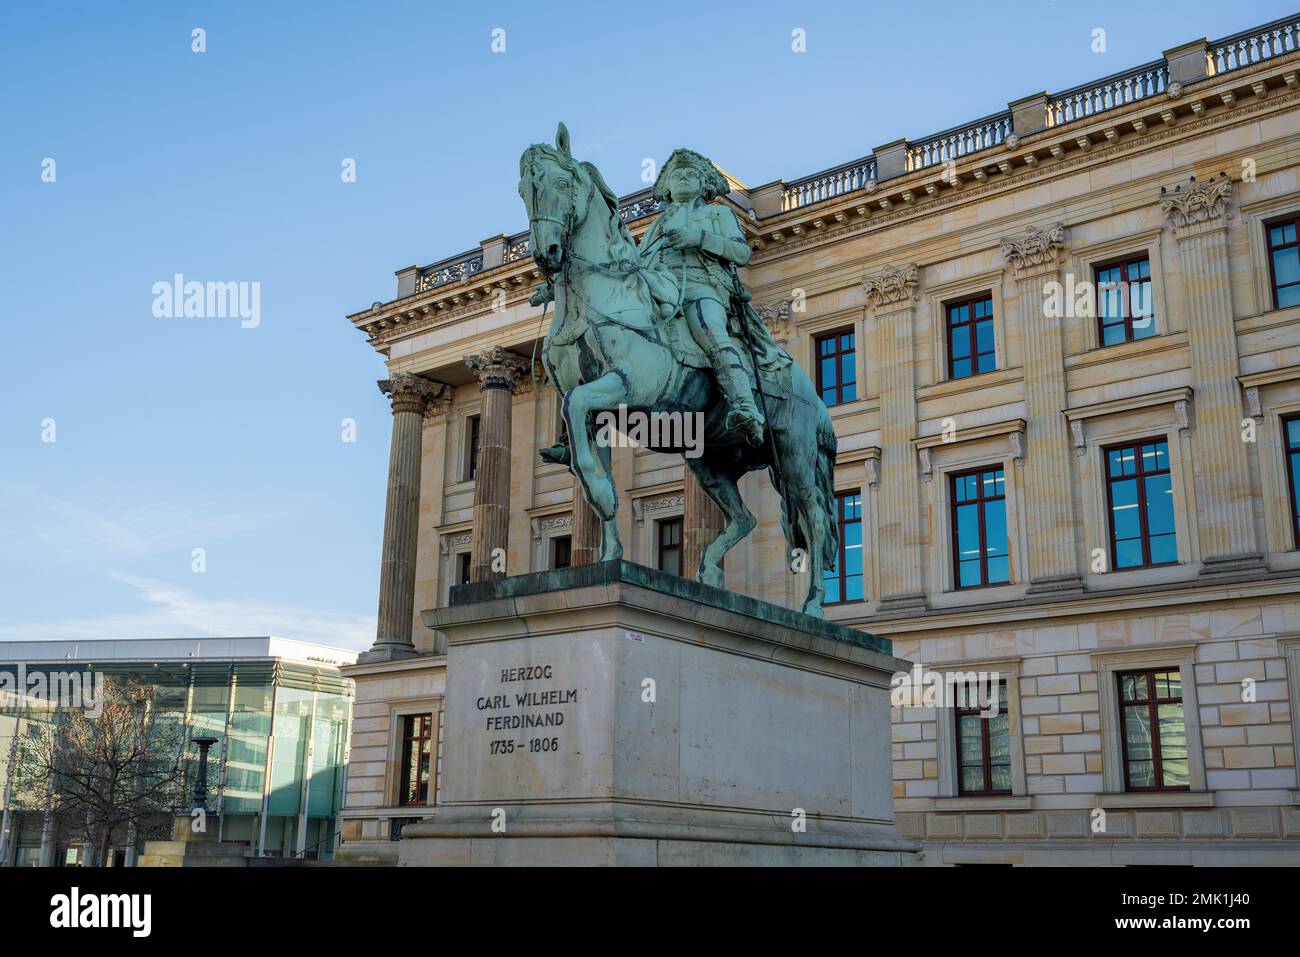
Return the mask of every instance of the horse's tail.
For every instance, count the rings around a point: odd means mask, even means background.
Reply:
[[[816,485],[819,502],[818,519],[823,523],[822,550],[822,562],[824,567],[829,569],[835,566],[839,555],[837,506],[834,483],[834,466],[838,449],[838,441],[831,418],[825,407],[820,406],[817,427]]]

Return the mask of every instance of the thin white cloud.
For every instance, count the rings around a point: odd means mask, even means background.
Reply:
[[[168,550],[201,547],[266,523],[269,517],[248,511],[222,512],[212,508],[199,508],[183,499],[140,496],[108,502],[73,501],[30,486],[0,482],[0,538],[27,543],[27,556],[64,563],[90,562],[102,567],[110,563],[155,555]]]
[[[248,635],[274,635],[360,651],[372,645],[376,620],[370,616],[339,613],[267,603],[206,599],[169,582],[114,572],[110,577],[133,589],[143,607],[138,610],[99,616],[70,618],[17,625],[0,625],[0,640],[115,639],[169,637],[222,637]]]

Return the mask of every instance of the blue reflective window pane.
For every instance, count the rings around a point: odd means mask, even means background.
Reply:
[[[1102,337],[1103,345],[1112,345],[1122,343],[1126,341],[1126,331],[1124,323],[1122,321],[1116,324],[1103,326],[1102,331]]]
[[[996,367],[996,356],[992,353],[986,353],[979,356],[977,360],[977,372],[982,373],[994,371]]]
[[[972,372],[971,362],[969,358],[956,360],[953,364],[953,378],[957,379],[970,376]]]
[[[856,365],[854,352],[841,356],[840,363],[840,370],[841,382],[847,384],[856,382]]]
[[[980,561],[976,559],[969,561],[964,561],[959,563],[959,587],[969,587],[978,586],[982,584],[981,578]]]
[[[1294,448],[1300,445],[1300,418],[1289,420],[1286,424],[1286,431],[1288,446]]]
[[[1278,304],[1280,308],[1300,304],[1300,284],[1279,289],[1277,292]]]
[[[1132,539],[1125,541],[1116,541],[1116,552],[1115,567],[1120,569],[1143,566],[1143,557],[1140,539]]]
[[[950,343],[951,353],[954,358],[967,357],[970,353],[970,326],[962,326],[952,329]]]
[[[985,546],[986,554],[990,556],[1007,555],[1006,503],[1004,499],[985,503]]]
[[[1281,285],[1300,281],[1300,249],[1294,248],[1275,251],[1273,255],[1274,277],[1276,284]]]
[[[1175,530],[1171,475],[1152,476],[1144,480],[1147,511],[1147,528],[1150,535],[1172,534]]]
[[[1151,564],[1172,563],[1177,562],[1177,553],[1176,536],[1172,533],[1151,537],[1150,544]]]
[[[1009,583],[1010,579],[1009,572],[1009,557],[1004,556],[989,558],[988,563],[988,584]]]
[[[1114,482],[1111,487],[1111,518],[1114,537],[1118,540],[1139,538],[1141,534],[1141,520],[1138,501],[1138,488],[1136,480],[1129,480]]]
[[[989,352],[993,351],[995,346],[994,337],[994,323],[990,320],[984,320],[976,323],[976,352]]]

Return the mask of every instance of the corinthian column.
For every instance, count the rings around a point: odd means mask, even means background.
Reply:
[[[1082,591],[1082,581],[1078,566],[1071,475],[1072,455],[1068,424],[1063,414],[1066,404],[1064,350],[1059,320],[1047,315],[1044,288],[1047,283],[1060,281],[1061,262],[1065,249],[1065,228],[1063,224],[1037,229],[1003,240],[1000,251],[1015,273],[1024,349],[1027,454],[1024,459],[1023,475],[1028,532],[1029,593]]]
[[[1229,270],[1227,223],[1230,216],[1231,180],[1222,176],[1199,184],[1193,179],[1171,191],[1162,189],[1161,205],[1174,230],[1182,264],[1187,311],[1196,423],[1192,460],[1196,491],[1202,574],[1232,573],[1262,569],[1263,561],[1258,549],[1253,519],[1247,453],[1239,432],[1242,412],[1236,379],[1239,367]]]
[[[602,533],[601,522],[584,499],[580,484],[575,476],[573,483],[573,506],[571,532],[571,566],[595,564],[599,557]]]
[[[380,591],[376,640],[370,651],[360,656],[363,661],[389,660],[416,654],[413,639],[415,572],[417,549],[423,418],[431,403],[449,393],[449,387],[410,373],[399,373],[378,382],[379,389],[390,397],[393,419],[381,565]]]
[[[917,428],[914,380],[915,351],[913,326],[920,267],[912,264],[901,267],[890,267],[864,281],[864,289],[877,323],[880,382],[881,457],[879,489],[880,611],[893,611],[925,607],[922,561],[921,497],[918,472],[912,447]]]
[[[682,576],[692,580],[696,578],[703,553],[720,533],[724,525],[724,517],[721,510],[708,495],[689,466],[684,465],[683,537],[682,550]]]
[[[482,402],[480,417],[480,440],[472,523],[471,582],[505,577],[505,559],[508,541],[510,486],[510,443],[513,395],[515,388],[529,369],[528,361],[497,345],[479,354],[466,356],[464,362],[480,383]]]

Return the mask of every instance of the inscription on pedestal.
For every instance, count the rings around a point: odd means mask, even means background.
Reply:
[[[556,669],[550,663],[500,669],[496,693],[478,696],[475,707],[483,718],[480,729],[485,734],[487,754],[495,756],[554,753],[562,748],[565,737],[563,727],[567,718],[571,718],[580,691],[576,688],[565,688],[562,681],[557,685]]]

